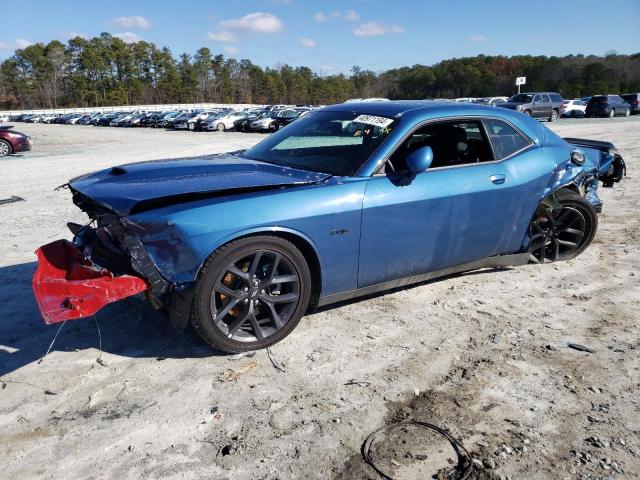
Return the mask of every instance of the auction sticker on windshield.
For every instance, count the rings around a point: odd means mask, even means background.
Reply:
[[[360,115],[353,120],[353,122],[368,124],[384,128],[391,124],[395,120],[387,118],[378,116],[368,115]]]

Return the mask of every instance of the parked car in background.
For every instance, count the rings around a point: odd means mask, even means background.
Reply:
[[[640,114],[640,93],[628,93],[626,94],[622,94],[621,96],[625,102],[627,102],[630,106],[630,114]]]
[[[111,121],[119,117],[119,114],[115,113],[109,113],[111,114],[106,114],[102,116],[97,119],[95,125],[98,126],[110,126]]]
[[[186,112],[175,118],[172,123],[173,123],[172,128],[179,130],[189,130],[189,122],[192,121],[195,123],[195,120],[202,111],[200,110],[196,110],[198,111]]]
[[[247,127],[246,127],[248,131],[273,131],[275,128],[275,118],[278,112],[270,111],[262,113],[249,123]]]
[[[596,95],[591,97],[587,104],[585,112],[587,117],[607,117],[612,118],[616,116],[629,116],[631,112],[631,105],[618,95]]]
[[[265,114],[269,114],[271,112],[264,110],[255,110],[253,111],[246,112],[247,116],[238,120],[234,121],[234,129],[237,131],[247,132],[250,131],[250,124],[260,116]]]
[[[211,131],[223,131],[235,129],[235,122],[243,119],[247,117],[248,113],[237,111],[230,111],[226,112],[223,112],[207,119],[202,123],[202,130]]]
[[[12,130],[13,126],[2,126],[0,129],[0,157],[8,156],[12,154],[31,150],[32,146],[32,141],[30,136]]]
[[[555,121],[560,115],[560,110],[563,104],[563,99],[558,93],[552,92],[542,92],[534,93],[522,93],[514,95],[505,102],[498,105],[498,107],[505,108],[518,111],[537,119],[546,119],[550,122]]]
[[[183,111],[174,111],[166,113],[164,116],[159,117],[153,126],[153,127],[158,128],[168,128],[172,121],[183,113]]]
[[[202,130],[202,126],[203,122],[220,114],[221,114],[221,111],[216,109],[217,110],[206,110],[201,112],[187,121],[187,125],[189,130],[193,131],[194,130]]]
[[[9,116],[8,114],[3,114],[1,115],[0,116],[0,122],[8,122],[10,117]]]
[[[476,99],[473,103],[479,104],[481,105],[496,106],[507,101],[508,101],[508,97],[483,97],[485,98],[480,98]]]
[[[286,109],[279,111],[274,120],[274,129],[276,131],[298,119],[303,112],[309,110],[308,108],[298,108],[294,109]]]
[[[560,117],[580,117],[585,116],[586,102],[579,99],[575,99],[571,100],[564,100],[562,105],[560,109]]]

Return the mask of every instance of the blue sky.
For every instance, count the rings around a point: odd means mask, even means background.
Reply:
[[[192,53],[201,46],[208,46],[213,52],[250,60],[263,66],[274,66],[279,64],[308,65],[319,73],[348,72],[353,65],[378,71],[393,67],[420,63],[429,65],[448,58],[481,54],[532,54],[536,55],[599,54],[612,50],[622,53],[640,53],[640,0],[545,0],[522,2],[495,0],[423,0],[328,0],[318,1],[296,0],[136,0],[83,1],[75,0],[0,0],[0,59],[10,56],[15,49],[33,43],[59,39],[63,41],[76,34],[88,37],[107,31],[129,41],[144,39],[170,48],[175,55],[185,52]]]

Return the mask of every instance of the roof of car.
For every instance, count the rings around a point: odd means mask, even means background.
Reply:
[[[414,110],[427,110],[445,107],[453,109],[465,110],[472,104],[464,103],[457,103],[450,101],[428,100],[399,100],[395,101],[381,101],[359,102],[352,102],[332,105],[324,108],[323,110],[336,111],[346,111],[359,112],[376,115],[391,117]],[[479,109],[483,107],[478,105]]]

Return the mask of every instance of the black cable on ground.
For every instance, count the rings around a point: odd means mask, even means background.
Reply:
[[[375,463],[370,454],[371,445],[382,435],[395,429],[410,426],[417,426],[429,429],[438,432],[450,442],[457,455],[458,459],[457,469],[459,473],[458,480],[467,480],[473,469],[472,457],[468,450],[455,438],[449,433],[443,429],[435,425],[425,422],[412,420],[414,421],[405,421],[382,427],[370,434],[362,445],[362,455],[367,464],[371,466],[380,476],[386,480],[393,480],[390,474],[386,473],[379,467]]]

